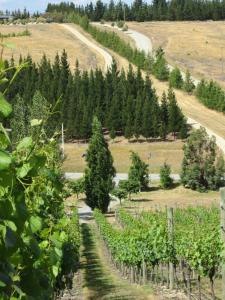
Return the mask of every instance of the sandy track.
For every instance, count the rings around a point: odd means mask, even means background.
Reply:
[[[75,28],[73,26],[66,24],[64,24],[60,25],[69,31],[74,35],[82,42],[89,47],[96,51],[101,55],[102,55],[105,61],[105,71],[106,71],[111,67],[112,63],[113,60],[111,55],[104,49],[95,44],[87,38]]]

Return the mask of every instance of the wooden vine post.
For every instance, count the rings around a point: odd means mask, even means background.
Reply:
[[[168,208],[167,212],[168,220],[168,230],[169,240],[173,248],[174,244],[174,230],[173,213],[173,208]],[[170,289],[174,289],[174,266],[173,262],[170,262],[169,265],[169,287]]]
[[[220,200],[221,218],[221,236],[222,240],[224,243],[225,245],[225,188],[221,188],[220,191]],[[223,257],[222,270],[222,299],[225,299],[225,256]]]

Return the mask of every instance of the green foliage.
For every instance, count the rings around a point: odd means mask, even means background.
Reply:
[[[30,121],[35,120],[37,120],[37,122],[45,121],[45,123],[47,123],[48,115],[49,107],[48,109],[48,104],[47,100],[43,97],[39,91],[36,91],[33,97],[32,102],[30,107],[29,116]],[[39,133],[39,128],[35,126],[29,126],[29,130],[31,134],[36,139]],[[45,129],[44,127],[45,133],[47,133],[48,128],[48,124],[46,124]]]
[[[133,152],[131,154],[131,159],[132,163],[130,168],[129,170],[128,179],[130,182],[134,182],[137,181],[140,187],[141,188],[139,189],[143,191],[148,189],[149,179],[149,172],[148,165],[143,161],[142,161],[140,157],[137,153]]]
[[[191,74],[190,74],[189,70],[187,70],[185,76],[184,82],[183,83],[183,87],[184,91],[185,91],[190,94],[192,93],[195,88],[195,86],[191,78]]]
[[[165,54],[162,48],[160,47],[156,52],[155,62],[154,62],[152,70],[153,74],[155,75],[157,79],[164,81],[168,80],[169,78],[169,71],[165,57]]]
[[[13,33],[4,34],[0,33],[0,38],[5,38],[20,37],[27,36],[31,36],[31,32],[27,29],[24,30],[24,31],[17,33],[13,32]]]
[[[101,234],[114,260],[128,267],[133,266],[140,267],[144,260],[148,269],[152,270],[160,264],[167,266],[169,262],[173,263],[175,269],[182,261],[186,264],[201,277],[209,278],[212,284],[221,267],[221,263],[224,247],[220,234],[220,218],[219,209],[215,208],[208,208],[196,207],[198,208],[177,209],[174,214],[174,233],[173,244],[168,234],[168,220],[165,212],[144,212],[134,217],[129,214],[124,210],[120,209],[117,215],[119,221],[123,229],[118,229],[108,222],[106,218],[98,211],[94,211],[94,216]]]
[[[210,138],[208,136],[205,129],[201,128],[193,132],[187,140],[186,144],[184,146],[184,158],[182,163],[182,167],[181,180],[185,186],[195,190],[205,191],[206,190],[215,190],[224,185],[225,164],[224,163],[223,157],[219,154],[214,137]]]
[[[177,103],[175,94],[171,88],[169,88],[168,93],[168,122],[169,132],[172,132],[175,138],[178,133],[178,137],[181,136],[181,138],[185,138],[187,135],[188,129],[186,120],[182,112]]]
[[[182,75],[178,67],[174,68],[170,73],[169,78],[169,83],[172,88],[174,88],[181,89],[183,86],[183,80]]]
[[[99,208],[102,212],[106,213],[110,202],[110,198],[109,193],[113,187],[113,178],[115,175],[115,170],[113,166],[113,159],[109,150],[108,145],[104,138],[102,130],[101,124],[95,116],[93,121],[92,128],[92,134],[86,156],[87,166],[85,170],[85,184],[86,202],[92,209]]]
[[[84,178],[82,178],[72,181],[69,182],[69,187],[71,188],[72,192],[76,194],[78,200],[79,198],[79,194],[84,193]]]
[[[140,190],[140,183],[135,179],[130,179],[128,180],[121,180],[119,183],[119,189],[126,191],[126,192],[128,195],[128,199],[131,200],[131,194],[133,193],[137,194]]]
[[[123,28],[125,24],[125,22],[120,20],[120,22],[119,20],[116,24],[119,28]]]
[[[207,82],[203,79],[198,85],[196,89],[196,95],[201,102],[206,106],[211,109],[214,109],[225,113],[225,93],[222,89],[217,83],[213,81]]]
[[[12,141],[13,143],[17,143],[18,142],[28,134],[28,125],[29,115],[24,101],[23,98],[18,95],[17,96],[15,100],[12,118],[11,117],[10,123],[10,127],[12,131]]]
[[[112,139],[119,135],[125,135],[128,139],[144,137],[148,139],[162,137],[164,140],[169,133],[168,122],[168,117],[162,112],[165,108],[164,101],[161,108],[155,91],[149,77],[143,78],[141,72],[140,67],[135,73],[130,65],[127,75],[124,71],[119,71],[115,61],[113,63],[111,69],[105,74],[98,69],[89,73],[80,71],[78,62],[74,74],[70,70],[66,53],[64,50],[62,56],[57,55],[52,65],[44,55],[38,67],[29,56],[26,60],[30,67],[25,68],[14,81],[13,86],[7,94],[8,99],[14,106],[14,112],[9,123],[12,129],[13,143],[25,134],[31,130],[36,132],[36,128],[30,128],[30,119],[40,120],[48,118],[48,121],[44,127],[47,136],[52,136],[54,132],[60,130],[60,123],[64,124],[66,140],[77,139],[81,139],[88,140],[91,135],[91,122],[96,114],[104,127],[109,132]],[[58,105],[51,116],[46,115],[47,111],[56,105]],[[10,81],[13,77],[13,72],[8,70],[7,77]],[[14,60],[6,64],[14,69]],[[16,130],[17,124],[20,130]],[[0,109],[4,108],[3,103]],[[61,99],[60,103],[56,100]]]
[[[169,165],[165,162],[163,166],[160,169],[160,185],[163,189],[167,189],[171,188],[173,184],[173,180],[170,175],[171,175],[171,169],[170,165]]]
[[[52,298],[58,281],[60,278],[59,274],[64,273],[63,266],[62,268],[65,255],[64,248],[67,243],[74,247],[74,254],[78,260],[78,249],[80,242],[78,225],[73,229],[78,231],[75,235],[73,231],[67,231],[71,226],[70,219],[65,216],[63,202],[63,184],[62,175],[60,171],[61,163],[57,142],[53,139],[49,140],[42,130],[42,124],[39,128],[39,138],[34,138],[30,136],[24,138],[16,144],[15,150],[11,150],[11,142],[1,122],[0,149],[0,270],[0,291],[1,299],[7,300],[12,299],[31,299],[40,300]],[[4,119],[10,115],[11,107],[4,98],[4,108],[1,112]],[[1,63],[0,78],[4,77],[5,72]]]
[[[103,18],[107,21],[116,21],[124,19],[124,11],[125,9],[126,16],[129,21],[135,21],[139,22],[156,20],[157,21],[162,21],[166,20],[173,21],[180,21],[184,20],[188,21],[193,20],[193,21],[200,20],[224,20],[224,15],[225,5],[223,1],[212,2],[209,0],[205,1],[191,0],[185,0],[181,2],[177,0],[171,1],[160,0],[162,1],[155,1],[147,3],[144,1],[132,1],[129,5],[121,2],[122,1],[117,2],[111,1],[107,3],[100,1],[88,3],[85,7],[79,5],[75,6],[73,2],[68,3],[64,2],[57,4],[49,3],[46,11],[50,15],[61,14],[63,19],[66,14],[75,12],[85,16],[85,14],[93,21],[99,21]],[[18,15],[17,10],[16,13]]]
[[[128,194],[128,191],[125,189],[119,188],[115,188],[117,189],[113,189],[112,194],[113,195],[119,199],[120,201],[120,205],[122,204],[122,200],[127,198]]]

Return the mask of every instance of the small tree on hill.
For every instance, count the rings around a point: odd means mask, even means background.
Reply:
[[[184,146],[184,156],[182,164],[181,182],[182,182],[184,186],[188,187],[194,190],[198,190],[202,191],[207,190],[215,190],[224,185],[225,166],[223,157],[219,154],[214,137],[209,138],[205,129],[201,128],[191,134],[187,140],[186,144]]]
[[[155,61],[153,65],[153,73],[156,77],[157,79],[162,80],[168,80],[169,76],[169,71],[165,57],[165,55],[164,50],[160,47],[156,52],[156,56]]]
[[[160,184],[163,189],[168,189],[172,187],[173,181],[173,180],[170,175],[171,175],[171,167],[165,162],[163,166],[160,169]]]
[[[128,180],[131,182],[135,182],[136,180],[139,184],[140,188],[140,190],[144,190],[148,189],[149,179],[149,174],[148,165],[144,162],[143,162],[138,154],[134,152],[132,152],[131,155],[132,164],[130,168],[128,176]]]
[[[174,88],[181,89],[183,86],[183,80],[182,75],[178,67],[174,68],[170,74],[169,78],[169,82],[170,86]]]
[[[191,93],[192,93],[195,88],[195,84],[193,82],[191,78],[191,75],[189,70],[186,71],[185,79],[183,85],[183,87],[184,91],[185,91],[190,94]]]
[[[113,179],[115,175],[115,170],[113,166],[113,159],[111,154],[108,148],[108,145],[104,138],[102,130],[101,124],[95,116],[93,121],[92,128],[92,134],[86,156],[87,166],[85,170],[85,179],[84,183],[86,196],[86,202],[92,209],[99,208],[103,213],[107,212],[108,206],[110,202],[110,198],[109,193],[113,187]]]

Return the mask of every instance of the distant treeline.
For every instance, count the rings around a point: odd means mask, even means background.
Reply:
[[[124,20],[124,18],[128,21],[139,21],[137,22],[145,21],[160,20],[158,21],[167,20],[172,20],[170,21],[179,20],[225,20],[225,1],[215,0],[211,1],[207,0],[174,0],[170,1],[162,0],[154,0],[149,4],[141,0],[136,0],[130,5],[129,5],[119,0],[116,4],[113,0],[108,4],[103,3],[101,0],[97,0],[96,4],[91,3],[84,6],[77,6],[73,3],[65,2],[58,4],[48,4],[46,12],[51,13],[56,13],[61,14],[63,20],[63,15],[75,12],[83,15],[87,15],[91,21],[99,21],[103,19],[107,21],[111,21]]]
[[[5,12],[0,10],[0,14],[9,16],[13,16],[16,19],[27,19],[31,17],[40,17],[41,14],[39,12],[35,12],[31,14],[26,8],[22,10],[18,9],[19,10],[11,10],[13,11],[7,10]]]
[[[9,125],[12,129],[12,134],[15,141],[30,131],[29,124],[30,119],[40,119],[45,118],[48,106],[54,106],[57,100],[61,97],[61,102],[57,108],[58,113],[51,116],[49,123],[46,129],[50,135],[63,123],[66,130],[66,139],[89,139],[91,132],[91,125],[94,114],[98,117],[106,131],[113,138],[118,135],[123,135],[129,139],[133,137],[137,139],[142,136],[147,139],[156,138],[160,138],[165,139],[169,133],[182,138],[187,136],[187,129],[186,120],[177,104],[173,90],[169,89],[168,94],[163,94],[162,102],[160,103],[149,78],[142,79],[140,68],[137,72],[133,71],[131,65],[127,74],[123,71],[118,71],[116,63],[114,61],[111,68],[104,76],[101,70],[97,69],[90,72],[81,72],[77,64],[75,71],[71,72],[67,59],[67,55],[65,50],[60,58],[57,54],[53,65],[44,56],[41,62],[37,65],[28,57],[29,66],[21,71],[11,87],[8,97],[14,107],[14,113]],[[6,67],[15,65],[13,59],[10,63],[6,61]],[[12,77],[12,72],[9,70],[7,75],[9,79]]]

